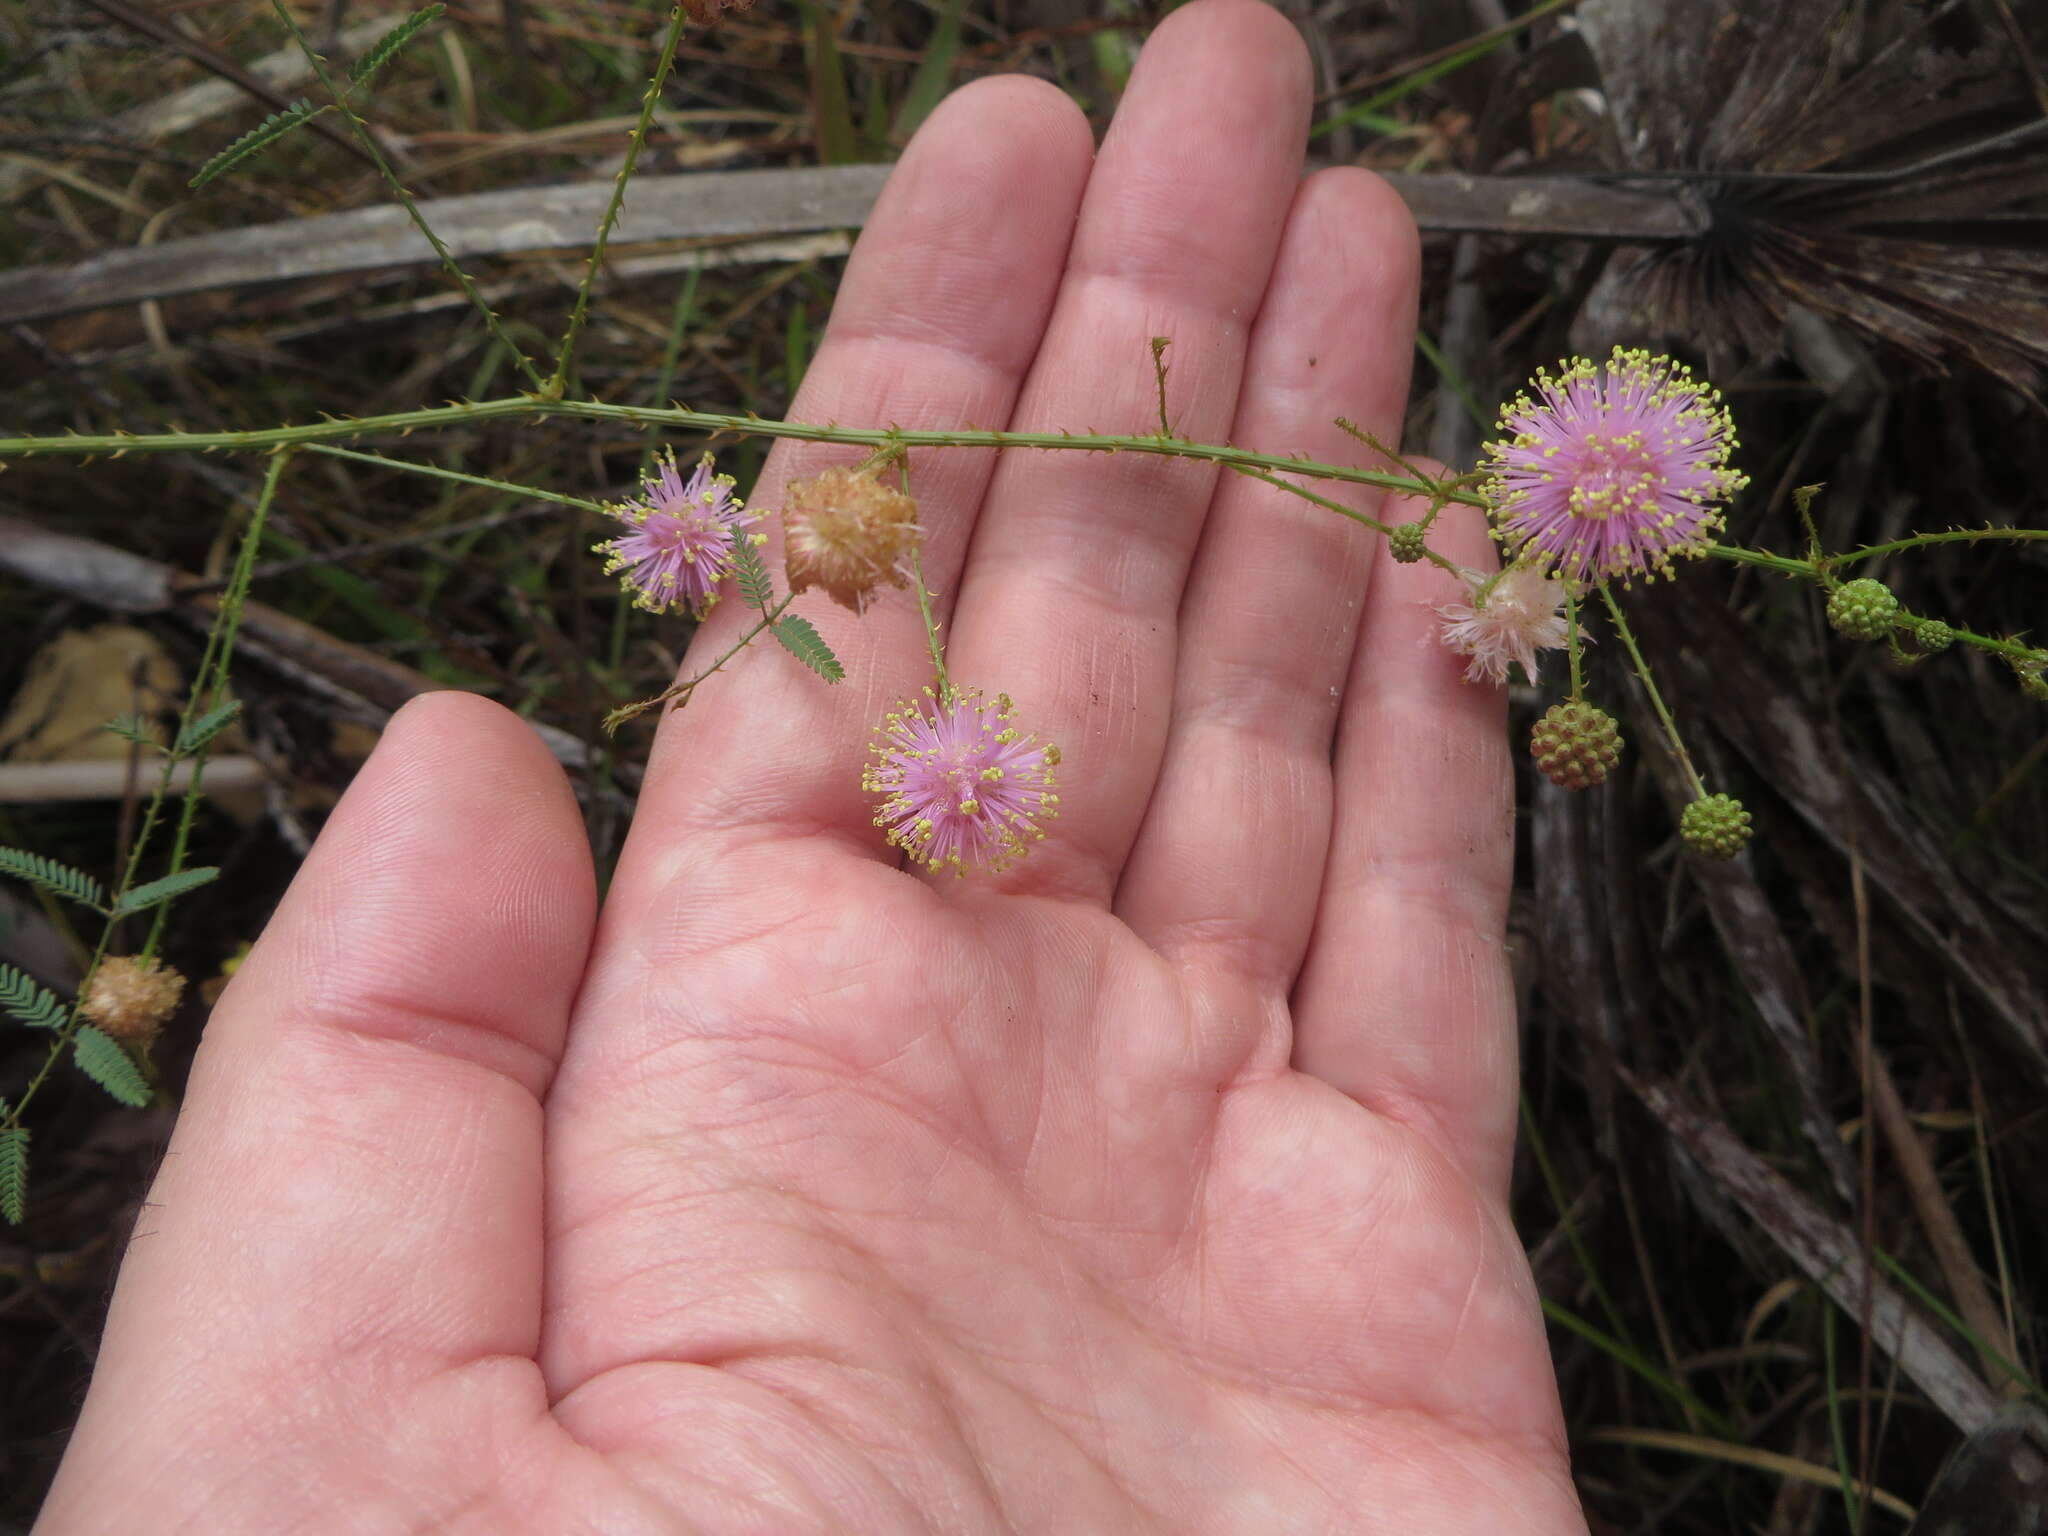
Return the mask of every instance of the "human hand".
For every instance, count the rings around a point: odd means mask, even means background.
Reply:
[[[1582,1531],[1534,1288],[1504,1208],[1515,1121],[1515,1036],[1501,943],[1513,827],[1500,699],[1437,643],[1434,607],[1458,589],[1433,567],[1393,565],[1361,528],[1187,460],[947,450],[911,460],[955,680],[1013,694],[1022,724],[1064,748],[1063,813],[1023,865],[997,880],[903,873],[858,785],[866,740],[887,706],[929,680],[921,622],[899,595],[859,619],[807,604],[851,673],[829,691],[772,647],[750,651],[662,726],[630,839],[600,919],[574,799],[530,731],[493,704],[436,694],[396,718],[209,1025],[178,1130],[122,1273],[92,1394],[43,1520],[43,1531],[325,1530]],[[1151,38],[1098,162],[1076,108],[1043,83],[995,79],[952,97],[908,151],[860,245],[794,417],[851,424],[1153,430],[1149,337],[1167,334],[1176,431],[1336,460],[1358,451],[1332,417],[1398,436],[1415,317],[1416,237],[1398,199],[1362,171],[1298,178],[1309,70],[1285,20],[1244,0],[1195,0]],[[786,478],[849,455],[782,447],[753,498],[771,509]],[[1452,507],[1435,543],[1471,566],[1488,560],[1485,530]],[[697,642],[699,663],[729,641],[740,616],[720,610]]]

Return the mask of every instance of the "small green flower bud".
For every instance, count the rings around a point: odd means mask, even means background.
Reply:
[[[1683,841],[1697,853],[1730,860],[1741,851],[1751,837],[1751,816],[1736,798],[1723,794],[1713,794],[1702,797],[1685,807],[1680,819],[1680,834]]]
[[[1578,790],[1601,784],[1620,755],[1624,742],[1615,719],[1604,711],[1580,700],[1553,705],[1532,728],[1530,751],[1539,769],[1549,781],[1563,789]]]
[[[1919,647],[1924,653],[1933,654],[1945,651],[1955,642],[1955,629],[1939,619],[1921,618],[1913,625],[1913,633]]]
[[[2048,701],[2048,653],[2037,653],[2024,659],[2016,660],[2012,662],[2021,690],[2027,697],[2040,701]]]
[[[1391,557],[1398,563],[1414,563],[1423,559],[1426,551],[1426,529],[1420,521],[1410,521],[1392,527],[1388,535],[1388,546]]]
[[[1882,583],[1870,578],[1860,578],[1843,584],[1830,595],[1827,606],[1828,622],[1839,632],[1852,638],[1870,640],[1882,639],[1890,632],[1899,608],[1898,598]]]

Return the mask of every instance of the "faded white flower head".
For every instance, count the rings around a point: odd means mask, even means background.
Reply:
[[[784,510],[786,572],[793,593],[817,585],[858,615],[879,586],[906,587],[911,554],[919,538],[918,509],[915,499],[882,483],[876,475],[834,466],[813,477],[793,481],[787,489]]]
[[[1565,646],[1570,628],[1560,609],[1565,599],[1564,585],[1534,564],[1521,564],[1491,579],[1470,570],[1461,573],[1470,588],[1465,599],[1438,607],[1444,620],[1443,639],[1452,649],[1471,658],[1465,673],[1467,680],[1505,684],[1510,662],[1519,662],[1530,680],[1537,678],[1537,650]]]

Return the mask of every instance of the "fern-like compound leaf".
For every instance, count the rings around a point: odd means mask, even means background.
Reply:
[[[65,1005],[52,993],[14,966],[0,963],[0,1011],[24,1025],[37,1028],[57,1028],[65,1021]]]
[[[219,868],[210,866],[183,870],[132,888],[120,896],[111,915],[119,917],[142,911],[176,898],[210,883],[218,877]]]
[[[118,1102],[131,1107],[144,1107],[151,1101],[152,1093],[132,1058],[114,1039],[92,1026],[81,1026],[73,1040],[73,1058],[81,1070]]]
[[[105,892],[98,881],[83,872],[22,849],[0,846],[0,874],[10,875],[82,905],[101,911],[105,911]]]
[[[193,720],[180,731],[176,744],[176,752],[182,756],[196,751],[209,743],[240,715],[241,701],[231,699]]]
[[[125,713],[105,723],[102,728],[110,733],[148,749],[161,751],[162,747],[152,724],[147,718],[135,713]]]
[[[757,549],[748,537],[742,535],[735,543],[734,563],[737,581],[741,594],[750,605],[764,609],[770,604],[773,596],[772,582]]]
[[[836,683],[845,677],[844,667],[811,623],[802,617],[790,615],[777,621],[772,628],[775,636],[789,652],[829,683]]]
[[[354,69],[350,94],[365,89],[373,77],[403,50],[420,31],[445,13],[445,5],[435,3],[415,12],[389,31],[372,46]]]
[[[25,1128],[0,1129],[0,1215],[11,1225],[19,1226],[25,1220],[28,1171],[28,1143],[30,1134]]]
[[[192,189],[202,188],[243,161],[257,154],[330,108],[326,107],[314,108],[309,101],[302,99],[294,102],[285,110],[270,116],[211,158],[187,184]]]

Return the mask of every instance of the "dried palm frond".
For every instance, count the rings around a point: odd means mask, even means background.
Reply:
[[[1579,13],[1588,44],[1599,63],[1622,158],[1631,172],[1681,177],[1693,186],[1712,216],[1705,235],[1669,247],[1618,249],[1589,296],[1580,323],[1588,344],[1619,337],[1680,336],[1706,348],[1716,366],[1738,354],[1769,357],[1780,349],[1786,315],[1796,306],[1822,315],[1934,372],[1979,367],[2025,392],[2048,370],[2048,123],[2035,93],[2035,59],[2048,51],[2048,7],[2034,6],[2009,32],[1963,1],[1871,7],[1832,0],[1591,0]]]

